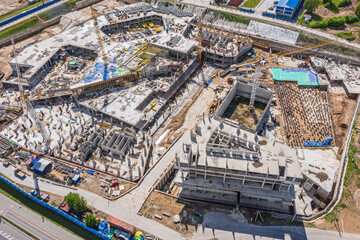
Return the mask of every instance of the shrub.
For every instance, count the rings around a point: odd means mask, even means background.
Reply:
[[[341,38],[344,38],[350,41],[356,40],[354,39],[356,38],[355,35],[351,32],[341,32],[334,35]]]
[[[359,19],[357,16],[353,15],[351,16],[345,16],[346,22],[346,23],[350,24],[358,21]]]
[[[85,218],[84,216],[85,220],[85,225],[89,227],[97,230],[100,223],[99,219],[97,219],[94,215],[90,213],[86,213]]]
[[[338,6],[331,1],[329,2],[324,5],[325,7],[326,8],[330,10],[331,12],[336,13],[340,10],[339,9]]]
[[[347,6],[351,4],[351,0],[341,0],[338,5],[338,7],[343,7]]]
[[[327,26],[327,21],[325,20],[321,21],[318,21],[310,23],[309,27],[312,28],[326,28]]]
[[[325,4],[331,2],[331,0],[323,0],[323,4]]]
[[[327,25],[330,27],[340,27],[345,25],[346,21],[347,20],[343,17],[338,16],[340,17],[334,17],[327,20]]]
[[[356,15],[360,17],[360,0],[356,7],[355,12]]]

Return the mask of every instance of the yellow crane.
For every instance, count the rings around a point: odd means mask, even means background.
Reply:
[[[14,39],[11,39],[15,55],[15,61],[16,65],[17,75],[19,86],[20,97],[22,108],[24,113],[29,119],[32,118],[41,134],[43,138],[44,150],[45,153],[47,153],[49,149],[51,141],[51,140],[47,131],[43,126],[36,113],[30,101],[27,101],[26,95],[24,94],[23,85],[21,78],[21,75],[20,70],[18,64],[17,55],[18,55],[15,51],[15,46]]]
[[[210,26],[204,25],[202,20],[205,14],[204,13],[200,19],[198,24],[189,22],[188,24],[195,27],[199,28],[198,45],[198,50],[200,57],[201,55],[201,50],[199,50],[202,46],[202,31],[205,30],[208,32],[215,33],[215,34],[233,38],[234,39],[244,42],[249,43],[258,47],[264,48],[265,49],[269,48],[269,46],[263,42],[257,41],[241,35],[239,34],[232,33],[223,29],[220,29],[214,26]]]
[[[108,74],[107,68],[108,64],[107,59],[107,57],[105,53],[104,48],[102,41],[101,34],[99,28],[95,11],[91,5],[91,9],[92,17],[94,20],[94,26],[96,33],[98,42],[100,49],[100,53],[102,58],[104,62],[104,69],[103,76],[103,80],[106,80],[107,72]]]

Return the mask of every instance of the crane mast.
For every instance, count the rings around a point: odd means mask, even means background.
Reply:
[[[24,115],[29,118],[33,119],[35,123],[43,138],[44,148],[44,152],[46,153],[48,152],[51,141],[51,140],[48,133],[43,126],[43,125],[39,119],[30,101],[27,101],[26,97],[24,93],[23,87],[20,75],[21,75],[20,70],[18,65],[18,61],[16,51],[14,39],[12,39],[12,43],[15,57],[16,68],[18,81],[19,85],[20,98],[23,111]]]
[[[106,80],[108,70],[107,72],[108,65],[107,58],[107,57],[105,53],[104,48],[101,37],[101,34],[98,25],[97,18],[95,12],[95,11],[92,6],[91,9],[92,17],[94,20],[94,25],[96,33],[97,39],[100,49],[100,53],[104,62],[104,69],[103,76],[103,80]]]

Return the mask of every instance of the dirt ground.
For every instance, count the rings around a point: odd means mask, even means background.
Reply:
[[[85,190],[92,192],[100,196],[104,196],[109,197],[108,195],[110,194],[110,198],[115,200],[115,197],[112,197],[112,193],[111,189],[106,192],[105,190],[110,188],[110,182],[114,179],[110,179],[110,177],[104,178],[105,177],[100,177],[96,175],[91,175],[87,174],[86,178],[80,183],[79,187],[84,189]],[[114,190],[119,190],[119,186],[121,186],[122,184],[124,188],[125,189],[120,191],[120,195],[121,194],[136,186],[133,184],[129,183],[119,180],[119,184],[120,185],[114,188]],[[103,187],[101,185],[102,183]]]
[[[152,219],[180,233],[185,237],[189,237],[196,231],[198,227],[201,227],[202,219],[198,218],[192,216],[192,212],[195,210],[203,215],[207,210],[220,206],[211,204],[192,203],[177,199],[173,197],[169,196],[157,191],[153,191],[149,196],[143,206],[141,210],[145,217]],[[181,222],[177,224],[173,223],[172,219],[174,215],[180,215]],[[155,214],[162,216],[162,221],[154,217]],[[170,217],[163,216],[163,212],[170,214]],[[224,207],[224,211],[226,209],[231,210],[232,208],[228,207]]]
[[[19,1],[17,0],[0,0],[0,15],[2,15],[14,10],[23,6],[26,6],[27,2],[28,1],[23,1],[23,3],[19,3]]]
[[[342,87],[334,86],[329,88],[329,101],[332,111],[337,143],[340,148],[338,153],[341,154],[343,144],[350,124],[356,107],[356,99],[350,99],[347,95],[345,91]]]
[[[355,15],[354,10],[355,12],[356,5],[358,4],[359,0],[351,0],[351,5],[344,7],[339,8],[339,12],[338,13],[334,13],[329,10],[323,6],[319,6],[315,11],[315,14],[317,14],[324,18],[322,19],[338,16],[350,16]],[[345,31],[349,32],[353,32],[356,38],[353,42],[360,42],[360,38],[358,34],[356,33],[360,30],[360,26],[357,24],[345,24],[345,29],[328,29],[324,30],[318,29],[316,30],[323,31],[330,34],[334,34]]]
[[[360,156],[357,152],[360,148],[360,115],[358,115],[354,129],[351,143],[349,153],[349,160],[345,177],[344,186],[342,195],[341,199],[339,203],[330,214],[314,223],[317,228],[329,230],[339,231],[344,231],[350,233],[360,233]],[[334,221],[337,215],[338,215],[338,221]]]
[[[63,196],[58,195],[54,194],[51,193],[50,195],[49,193],[50,199],[48,203],[49,204],[55,206],[53,207],[58,207],[63,201]],[[35,189],[30,187],[29,187],[19,184],[18,184],[20,188],[29,193],[33,190]],[[48,192],[41,191],[41,189],[40,188],[40,193],[46,193]]]

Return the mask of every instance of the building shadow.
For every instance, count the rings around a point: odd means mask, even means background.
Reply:
[[[216,238],[219,233],[220,236],[220,231],[226,231],[232,234],[232,239],[241,239],[247,235],[248,239],[251,235],[255,239],[260,239],[265,238],[276,239],[307,240],[308,238],[306,233],[305,228],[302,222],[298,222],[294,225],[272,226],[264,226],[252,224],[239,223],[235,222],[232,224],[227,225],[221,224],[212,224],[206,220],[206,216],[200,229],[203,233],[206,231],[211,231],[214,238]]]

